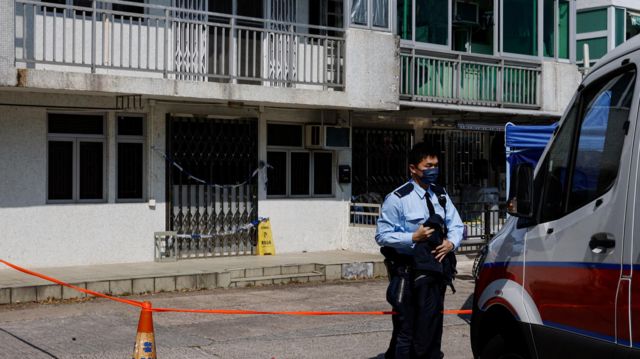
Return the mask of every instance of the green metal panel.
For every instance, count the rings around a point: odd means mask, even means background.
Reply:
[[[442,60],[423,58],[416,58],[416,70],[414,76],[415,86],[416,90],[415,95],[420,96],[450,99],[454,98],[454,80],[455,66],[453,62],[446,60]]]
[[[622,44],[625,40],[625,8],[615,8],[615,42],[616,46]]]
[[[475,102],[493,102],[497,101],[497,74],[498,68],[494,65],[490,65],[467,63],[463,63],[462,65],[460,89],[460,98],[463,100]]]
[[[534,70],[519,68],[515,68],[505,67],[503,74],[503,100],[505,103],[520,104],[537,104],[538,100],[537,98],[538,78],[537,74]]]
[[[598,38],[595,38],[577,41],[577,61],[583,61],[583,44],[589,44],[589,50],[590,60],[595,60],[599,59],[604,56],[607,52],[607,37],[602,37]]]
[[[576,31],[578,34],[598,31],[602,31],[607,30],[607,8],[600,9],[585,11],[581,11],[577,13],[577,27]]]

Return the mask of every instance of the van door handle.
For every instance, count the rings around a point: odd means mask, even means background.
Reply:
[[[595,253],[602,253],[604,249],[609,249],[615,247],[615,241],[614,237],[610,234],[606,233],[597,233],[592,236],[589,245],[590,249]]]

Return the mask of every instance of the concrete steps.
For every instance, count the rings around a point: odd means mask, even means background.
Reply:
[[[321,282],[327,281],[365,279],[380,277],[386,277],[386,270],[381,258],[364,262],[354,262],[350,261],[343,263],[320,264],[316,263],[292,264],[259,267],[241,268],[230,268],[222,270],[213,270],[209,271],[201,269],[196,272],[183,271],[173,274],[140,274],[122,275],[112,278],[102,278],[98,280],[72,281],[68,282],[79,287],[116,296],[177,291],[183,291],[220,288],[232,288],[275,285],[294,283]],[[81,298],[87,297],[85,294],[60,285],[36,284],[4,283],[0,288],[0,304],[10,304],[40,301]]]

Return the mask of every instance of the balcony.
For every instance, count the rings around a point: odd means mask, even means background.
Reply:
[[[195,6],[204,2],[188,2],[189,8],[111,0],[78,0],[69,5],[33,0],[15,0],[15,47],[16,67],[33,69],[192,81],[322,90],[343,91],[345,82],[345,29],[208,12]]]
[[[448,53],[422,50],[402,47],[400,55],[400,100],[413,103],[420,102],[493,107],[516,108],[537,110],[541,108],[541,86],[542,66],[540,62],[520,60],[509,60],[497,57],[452,52]]]

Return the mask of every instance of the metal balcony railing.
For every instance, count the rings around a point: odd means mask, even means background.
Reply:
[[[445,53],[403,48],[400,55],[400,99],[419,102],[432,102],[497,107],[514,107],[538,109],[540,105],[541,64],[536,62],[509,60],[488,56],[454,53]]]
[[[381,204],[369,203],[355,203],[351,202],[350,205],[350,225],[354,226],[367,227],[375,227],[378,219],[380,215],[381,208]]]
[[[456,208],[465,226],[464,233],[464,239],[461,244],[462,250],[466,251],[473,247],[478,247],[488,242],[502,227],[505,223],[507,217],[506,204],[502,203],[496,205],[480,202],[467,202],[465,203],[456,204]],[[356,203],[352,202],[350,205],[350,225],[356,227],[367,227],[374,228],[381,213],[381,205],[373,203]]]
[[[185,7],[175,7],[115,0],[79,0],[70,5],[34,0],[15,0],[15,28],[16,66],[118,75],[155,77],[181,80],[240,83],[268,86],[343,90],[345,69],[345,42],[344,29],[231,15],[204,11],[205,0],[185,1]]]

